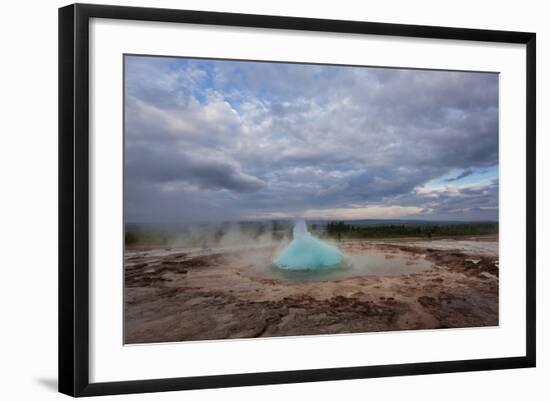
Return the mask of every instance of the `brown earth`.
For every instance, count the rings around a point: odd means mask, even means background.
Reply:
[[[126,344],[178,341],[326,334],[403,330],[493,326],[498,325],[498,254],[473,254],[469,251],[432,249],[429,241],[385,243],[365,240],[344,242],[338,245],[346,254],[375,249],[386,254],[388,259],[398,252],[425,259],[433,263],[428,270],[407,274],[348,277],[317,281],[294,281],[262,274],[255,274],[252,260],[259,256],[271,261],[276,251],[276,246],[252,250],[191,251],[169,250],[127,250],[125,254],[125,340]],[[483,242],[497,239],[484,238]]]

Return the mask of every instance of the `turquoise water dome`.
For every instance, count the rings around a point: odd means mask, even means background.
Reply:
[[[295,223],[293,231],[293,239],[290,243],[280,254],[274,262],[277,267],[287,270],[310,270],[323,269],[335,267],[342,261],[343,257],[342,253],[335,247],[327,244],[313,236],[308,232],[306,224],[304,220],[300,220]]]

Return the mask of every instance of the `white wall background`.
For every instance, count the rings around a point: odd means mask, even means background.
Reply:
[[[0,95],[2,110],[0,117],[0,211],[0,302],[2,319],[0,325],[0,398],[8,400],[45,400],[66,398],[56,393],[57,357],[57,8],[68,3],[56,0],[32,1],[3,3],[1,21]],[[550,119],[545,113],[550,103],[550,81],[546,72],[550,69],[550,26],[545,1],[527,0],[510,2],[465,0],[450,2],[432,0],[365,2],[342,0],[329,2],[285,0],[263,2],[248,0],[125,1],[105,0],[112,4],[194,9],[266,14],[494,29],[532,31],[537,32],[538,194],[538,367],[534,369],[362,380],[157,394],[120,396],[116,399],[176,400],[185,397],[190,400],[273,400],[307,398],[326,401],[341,398],[398,400],[454,400],[475,399],[508,400],[518,399],[545,400],[550,398],[550,350],[548,346],[548,322],[550,298],[545,292],[550,279],[543,265],[550,255],[550,211],[544,207],[550,203],[550,185],[545,178],[550,172],[550,158],[543,159],[550,147],[547,135]]]

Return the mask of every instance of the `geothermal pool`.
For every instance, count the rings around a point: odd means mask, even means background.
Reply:
[[[208,260],[211,265],[203,273],[215,271],[235,271],[244,277],[277,279],[286,282],[295,282],[334,281],[347,278],[367,276],[396,276],[421,272],[433,268],[434,263],[427,260],[425,254],[408,252],[395,249],[388,249],[377,245],[363,246],[359,249],[353,241],[330,245],[341,248],[342,261],[336,265],[318,269],[298,270],[281,269],[275,262],[287,244],[254,247],[250,246],[206,249],[183,249],[136,251],[132,252],[127,265],[131,267],[135,263],[139,264],[145,262],[152,266],[159,260],[171,260],[183,262],[197,258]]]
[[[272,253],[259,251],[253,252],[255,255],[250,254],[243,266],[237,270],[245,276],[268,278],[290,282],[334,281],[347,278],[367,276],[398,276],[404,274],[412,274],[431,269],[434,265],[425,256],[397,250],[390,251],[376,247],[369,248],[351,252],[344,250],[343,255],[343,260],[338,264],[329,268],[302,270],[293,270],[281,269],[273,262]],[[239,261],[236,257],[229,265],[238,265]]]
[[[318,238],[310,233],[304,220],[297,220],[293,230],[293,239],[278,255],[275,259],[263,273],[279,279],[284,279],[294,281],[308,281],[333,280],[344,278],[362,276],[392,276],[419,272],[431,268],[432,264],[421,256],[395,250],[389,251],[378,248],[363,249],[360,253],[350,253],[346,255],[342,253],[337,244],[332,244]]]

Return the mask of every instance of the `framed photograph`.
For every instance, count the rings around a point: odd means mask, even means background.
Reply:
[[[534,367],[535,361],[535,33],[192,11],[77,4],[59,9],[59,391],[74,396],[84,396]]]

